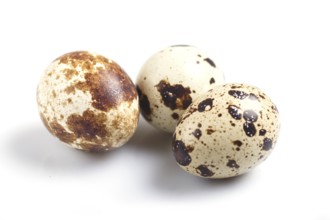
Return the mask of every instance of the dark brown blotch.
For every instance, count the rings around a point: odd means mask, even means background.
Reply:
[[[210,84],[214,84],[215,83],[215,79],[212,77],[209,82]]]
[[[245,122],[243,125],[243,129],[245,133],[248,137],[252,137],[256,134],[256,130],[255,125],[251,122]]]
[[[260,129],[259,132],[259,136],[264,136],[265,135],[267,131],[264,129]]]
[[[64,55],[59,58],[60,63],[71,65],[73,68],[64,70],[65,77],[69,78],[79,73],[74,69],[78,66],[81,66],[81,71],[84,75],[85,81],[80,81],[72,86],[66,88],[64,92],[70,93],[74,93],[76,89],[90,93],[92,97],[92,106],[97,109],[103,111],[107,111],[124,101],[128,101],[130,102],[137,98],[137,93],[133,83],[129,77],[121,67],[116,63],[100,55],[96,56],[84,51],[79,51]],[[103,64],[105,68],[94,68],[97,63]]]
[[[172,113],[171,117],[175,120],[179,120],[179,114],[175,112],[173,113]]]
[[[190,104],[192,103],[192,99],[190,95],[191,91],[189,87],[184,87],[180,84],[176,84],[172,85],[167,82],[168,81],[162,80],[155,86],[160,94],[165,105],[166,106],[172,110],[178,109],[183,110],[187,109]]]
[[[244,120],[245,120],[249,122],[256,122],[258,120],[258,116],[257,113],[256,113],[252,110],[247,110],[243,112],[243,116]]]
[[[83,61],[87,63],[92,62],[92,64],[94,60],[94,56],[93,56],[89,53],[86,51],[74,51],[76,52],[71,52],[63,55],[56,59],[54,60],[57,61],[58,59],[59,63],[64,64],[71,65],[75,68],[79,65],[81,65]]]
[[[228,94],[234,97],[235,98],[242,100],[249,96],[248,94],[242,91],[238,90],[230,90],[229,89]]]
[[[216,68],[216,66],[214,62],[214,61],[209,58],[205,58],[204,61],[208,63],[208,64],[214,68]]]
[[[214,175],[214,173],[205,165],[200,165],[196,168],[196,172],[203,177],[210,177]]]
[[[262,150],[267,151],[269,151],[272,147],[273,143],[272,139],[268,138],[264,138],[262,148]]]
[[[64,69],[63,72],[66,79],[69,80],[74,76],[79,74],[80,73],[76,70],[71,68],[72,69],[68,68],[66,69]]]
[[[85,110],[82,115],[78,114],[73,114],[69,116],[66,123],[68,127],[77,137],[78,138],[83,138],[84,140],[96,142],[99,141],[99,138],[103,139],[104,138],[108,137],[109,135],[108,131],[106,127],[107,121],[107,117],[105,113],[101,113],[95,114],[93,111],[89,110]]]
[[[241,147],[243,144],[240,140],[236,140],[232,142],[235,146]]]
[[[238,107],[234,105],[229,105],[227,109],[228,109],[228,112],[231,116],[233,118],[236,120],[240,120],[242,118],[241,109]]]
[[[84,86],[89,90],[92,96],[93,103],[92,104],[94,108],[104,111],[108,111],[112,108],[116,106],[124,101],[130,102],[137,98],[137,93],[133,83],[126,73],[120,68],[117,64],[111,63],[106,70],[99,70],[98,73],[86,73],[85,76],[86,81],[84,82]]]
[[[176,158],[177,163],[183,166],[186,166],[190,164],[191,160],[191,158],[189,154],[189,150],[187,149],[185,145],[182,141],[176,140],[174,139],[172,146],[172,150],[174,154],[175,160]]]
[[[243,85],[241,84],[239,85],[232,85],[231,88],[234,89],[238,89],[243,87]]]
[[[235,160],[228,160],[227,165],[226,163],[227,167],[238,169],[240,167]]]
[[[201,112],[208,111],[212,109],[213,105],[213,100],[215,99],[211,98],[208,98],[204,100],[198,104],[198,111]]]
[[[195,129],[192,133],[193,136],[199,140],[202,135],[202,134],[201,130],[197,128],[198,129]]]
[[[51,132],[62,141],[66,143],[71,143],[75,141],[76,139],[76,135],[73,133],[68,132],[63,126],[56,121],[54,119],[49,125],[50,129],[51,127]]]
[[[209,128],[206,130],[208,135],[210,135],[215,132],[215,130],[210,128]]]
[[[153,120],[151,118],[152,109],[151,111],[150,103],[148,97],[144,94],[143,94],[141,90],[137,85],[136,88],[139,98],[139,102],[142,116],[148,121],[149,121]]]

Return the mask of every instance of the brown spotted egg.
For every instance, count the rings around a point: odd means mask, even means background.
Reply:
[[[247,172],[252,169],[266,159],[270,154],[274,148],[278,138],[280,125],[278,111],[275,105],[266,94],[259,89],[253,86],[244,84],[227,84],[214,88],[197,98],[194,102],[183,115],[175,131],[173,138],[173,144],[172,148],[177,162],[181,168],[190,173],[201,177],[210,178],[224,178],[236,176]]]
[[[138,96],[134,85],[129,77],[119,65],[113,61],[100,55],[84,51],[78,51],[63,55],[52,62],[46,70],[39,83],[37,90],[37,101],[41,118],[47,129],[57,138],[75,148],[88,151],[105,151],[119,147],[128,141],[133,134],[137,126],[139,113]]]
[[[142,67],[138,75],[136,83],[140,101],[140,108],[142,114],[146,120],[156,127],[167,132],[173,133],[180,117],[197,96],[205,92],[214,86],[225,83],[223,73],[211,58],[202,51],[194,46],[182,45],[176,45],[164,49],[158,52],[149,58]]]

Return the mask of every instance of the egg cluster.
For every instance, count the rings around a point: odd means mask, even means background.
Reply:
[[[182,169],[194,175],[206,178],[226,178],[240,175],[249,171],[266,159],[274,148],[278,137],[280,125],[277,107],[266,94],[256,87],[251,85],[234,83],[225,83],[223,72],[213,60],[202,51],[195,47],[186,45],[176,45],[164,49],[151,56],[142,67],[138,75],[135,85],[122,68],[112,60],[100,55],[85,51],[80,51],[64,54],[52,62],[46,70],[38,86],[37,93],[37,101],[41,118],[47,129],[61,141],[77,149],[89,151],[108,151],[124,145],[132,136],[136,130],[140,111],[145,120],[156,128],[173,134],[172,149],[176,161]]]

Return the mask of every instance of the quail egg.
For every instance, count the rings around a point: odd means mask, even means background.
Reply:
[[[97,54],[85,51],[77,51],[69,53],[63,55],[51,62],[41,79],[37,89],[37,102],[41,118],[44,124],[51,134],[72,147],[83,150],[90,151],[105,151],[119,147],[126,143],[133,134],[137,126],[139,113],[138,96],[134,85],[129,77],[119,65],[112,60]]]
[[[151,56],[143,65],[138,75],[136,83],[139,96],[141,113],[146,120],[156,127],[167,132],[173,133],[177,124],[183,113],[194,100],[200,95],[213,87],[224,83],[224,76],[222,71],[214,61],[202,51],[194,46],[184,45],[175,45],[164,49]]]
[[[276,106],[266,94],[259,89],[253,86],[244,84],[225,84],[227,85],[218,86],[199,96],[182,116],[174,133],[172,149],[176,160],[181,168],[190,173],[201,177],[210,178],[225,178],[240,175],[247,172],[255,167],[267,158],[273,150],[277,141],[280,127],[279,114]]]

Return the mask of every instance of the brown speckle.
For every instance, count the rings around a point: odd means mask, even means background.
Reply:
[[[215,132],[215,130],[210,128],[207,129],[207,134],[210,135]]]
[[[186,119],[192,115],[193,113],[197,111],[197,109],[195,108],[189,108],[191,109],[187,110],[188,111],[185,115],[181,120],[180,123],[181,123]]]
[[[76,70],[74,69],[70,69],[68,68],[63,70],[64,75],[67,80],[71,79],[72,77],[79,74],[80,73]]]
[[[202,135],[202,134],[201,130],[197,128],[197,129],[194,130],[194,132],[192,132],[193,136],[199,140]]]
[[[71,94],[71,93],[75,94],[75,87],[73,86],[69,86],[64,89],[64,90],[67,94]]]
[[[243,87],[243,85],[232,85],[231,88],[234,89],[238,89]]]
[[[156,87],[160,94],[165,105],[166,106],[173,110],[178,109],[184,110],[188,108],[188,106],[192,103],[191,92],[189,87],[184,87],[180,84],[177,84],[171,85],[167,82],[165,80],[161,80],[156,86]]]
[[[205,61],[210,65],[215,68],[216,68],[216,66],[214,62],[209,58],[205,58],[204,61]]]
[[[214,175],[214,173],[210,170],[209,169],[206,165],[200,165],[196,168],[196,172],[200,175],[204,177],[210,177]]]

